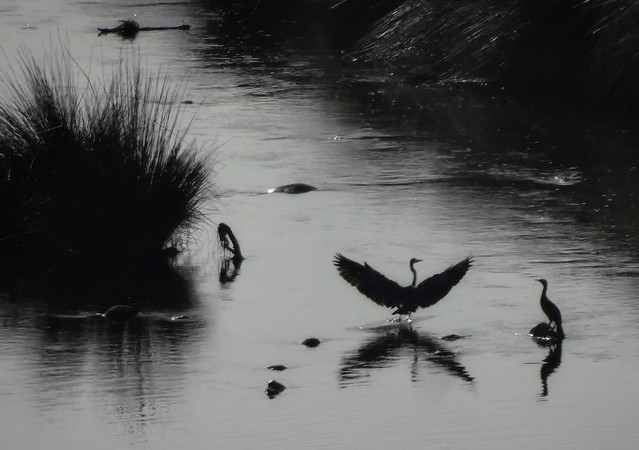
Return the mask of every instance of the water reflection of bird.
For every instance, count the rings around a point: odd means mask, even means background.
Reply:
[[[402,324],[399,328],[379,327],[380,334],[365,343],[355,351],[351,352],[342,359],[340,371],[340,383],[344,386],[357,382],[368,375],[369,370],[390,367],[399,360],[401,356],[412,358],[411,371],[413,381],[417,381],[417,372],[419,360],[426,360],[444,368],[446,372],[468,382],[475,380],[467,371],[465,367],[456,360],[455,353],[449,350],[439,339],[418,333],[410,326]]]
[[[536,281],[540,282],[543,287],[542,293],[540,299],[541,308],[548,318],[549,320],[549,328],[554,322],[555,326],[558,339],[562,339],[565,337],[562,325],[562,318],[561,313],[559,309],[547,296],[548,282],[544,279],[537,279]]]
[[[239,274],[240,270],[243,260],[238,258],[227,258],[222,260],[220,265],[219,280],[221,284],[225,284],[233,282]]]
[[[562,349],[562,342],[560,339],[556,344],[549,347],[549,352],[542,365],[540,371],[540,376],[542,384],[542,391],[541,396],[545,398],[548,394],[548,387],[547,378],[559,367],[561,363]]]
[[[473,262],[471,256],[465,259],[443,271],[422,281],[419,285],[416,285],[417,275],[414,264],[422,260],[413,257],[410,261],[410,269],[413,274],[412,284],[408,286],[402,286],[384,276],[366,263],[362,265],[344,256],[338,252],[334,258],[334,263],[342,277],[361,292],[379,305],[395,309],[392,314],[405,315],[410,319],[411,314],[419,308],[426,308],[436,303],[449,293],[452,288],[463,278]]]

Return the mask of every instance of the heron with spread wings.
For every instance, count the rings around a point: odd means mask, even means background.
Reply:
[[[410,321],[411,314],[419,308],[426,308],[436,303],[448,294],[453,287],[459,283],[473,263],[472,257],[468,257],[442,272],[427,278],[417,285],[417,275],[414,265],[422,260],[415,258],[410,259],[410,269],[413,274],[412,284],[408,286],[401,286],[397,283],[389,279],[366,263],[363,265],[344,256],[338,252],[334,258],[334,264],[342,277],[366,296],[379,305],[395,309],[392,314],[398,314],[401,321],[401,315],[407,315]]]

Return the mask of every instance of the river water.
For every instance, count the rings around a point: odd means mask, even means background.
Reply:
[[[41,303],[6,299],[0,305],[0,433],[5,449],[234,448],[408,448],[477,449],[550,447],[559,448],[636,448],[639,388],[633,382],[639,370],[638,231],[636,149],[639,141],[633,119],[590,114],[559,105],[548,106],[470,81],[415,89],[387,74],[350,67],[304,44],[294,43],[279,49],[257,49],[225,28],[219,11],[203,2],[165,2],[7,1],[0,8],[0,42],[10,64],[20,46],[38,53],[52,41],[63,39],[80,65],[97,78],[133,47],[150,70],[160,70],[187,84],[185,115],[192,122],[189,134],[217,159],[215,182],[222,196],[210,205],[216,209],[180,262],[192,274],[196,303],[187,311],[144,311],[144,321],[119,328],[85,321],[51,331],[41,325]],[[417,256],[420,279],[472,254],[476,264],[441,304],[417,312],[411,325],[387,323],[391,313],[369,301],[338,276],[331,259],[336,252],[368,264],[404,285],[410,283],[409,259]],[[526,333],[545,318],[538,304],[541,287],[535,278],[549,279],[549,295],[562,309],[567,337],[559,349],[538,345]],[[220,258],[214,230],[219,221],[231,225],[247,257],[233,282],[219,282]],[[192,24],[191,31],[143,32],[133,44],[113,36],[98,37],[95,29],[134,16],[143,26]],[[304,181],[320,189],[303,195],[265,194],[270,187]],[[264,392],[271,378],[288,388],[271,400]],[[316,349],[300,345],[309,336],[321,339]],[[274,363],[289,367],[281,373],[266,369]],[[187,321],[170,321],[173,314],[188,315]],[[464,338],[453,341],[439,339],[452,333]]]

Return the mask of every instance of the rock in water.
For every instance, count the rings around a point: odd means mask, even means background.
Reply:
[[[286,387],[282,384],[274,380],[270,380],[268,383],[266,391],[265,391],[269,398],[273,398],[278,395],[286,389]]]
[[[467,336],[462,336],[455,334],[452,334],[448,335],[440,337],[441,340],[450,341],[454,341],[465,338]]]
[[[551,328],[549,324],[545,322],[541,322],[534,327],[530,330],[529,334],[533,337],[541,339],[556,339],[557,335],[556,331]]]
[[[135,306],[123,305],[114,305],[104,312],[103,316],[107,319],[113,321],[126,321],[132,318],[138,314],[138,310]]]
[[[316,187],[303,183],[295,183],[291,184],[280,186],[274,189],[269,189],[268,192],[271,193],[280,193],[295,194],[306,193],[317,189]]]
[[[318,347],[321,341],[319,339],[315,338],[308,338],[302,342],[302,344],[310,348],[313,348]]]

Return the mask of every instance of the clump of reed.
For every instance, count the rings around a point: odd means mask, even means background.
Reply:
[[[639,100],[639,63],[635,55],[639,52],[639,0],[543,0],[532,2],[521,0],[469,0],[454,2],[443,0],[406,0],[376,23],[360,40],[352,52],[358,60],[391,66],[394,73],[410,76],[411,71],[420,70],[432,75],[433,80],[472,80],[489,81],[525,89],[534,88],[550,94],[571,93],[581,100],[589,99],[630,110]]]
[[[446,80],[467,79],[494,79],[524,73],[518,67],[530,59],[533,51],[545,52],[549,32],[548,28],[553,1],[527,2],[523,0],[496,1],[492,0],[468,0],[453,2],[442,0],[405,0],[395,9],[377,22],[370,32],[361,39],[355,51],[358,58],[368,61],[389,63],[399,69],[410,70],[421,65],[428,65],[437,78]],[[527,42],[534,37],[536,47],[527,49]]]
[[[86,73],[80,71],[67,51],[39,64],[32,55],[23,52],[19,58],[19,70],[5,71],[2,100],[0,104],[0,198],[3,206],[0,212],[0,254],[6,270],[23,270],[35,276],[79,271],[84,276],[97,272],[137,274],[163,261],[168,243],[185,244],[194,228],[206,220],[205,204],[214,194],[211,180],[213,165],[211,157],[198,154],[194,141],[187,142],[184,130],[180,131],[182,86],[175,88],[166,76],[145,74],[136,58],[123,58],[113,71],[110,81],[94,83]]]
[[[639,61],[637,57],[639,53],[639,0],[600,0],[592,3],[583,1],[581,15],[588,18],[588,35],[592,44],[588,53],[583,76],[585,85],[596,90],[596,94],[601,98],[610,98],[630,108],[636,105],[639,100]]]

